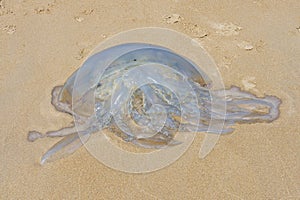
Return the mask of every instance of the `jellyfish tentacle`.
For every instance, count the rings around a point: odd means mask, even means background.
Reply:
[[[87,130],[80,133],[75,132],[66,136],[58,142],[51,147],[42,157],[40,163],[42,165],[47,162],[51,162],[67,156],[73,153],[74,152],[84,144],[88,140],[89,136],[89,130],[88,132]],[[78,135],[80,134],[81,136]]]
[[[38,138],[51,137],[63,137],[74,133],[77,132],[86,130],[88,127],[88,126],[84,124],[80,126],[75,126],[73,125],[69,127],[58,129],[60,130],[53,131],[49,131],[44,134],[37,131],[30,131],[28,134],[27,139],[32,142],[38,139]]]
[[[271,122],[275,120],[279,115],[279,106],[281,102],[279,98],[272,96],[258,97],[253,94],[243,91],[237,87],[233,86],[229,89],[225,90],[225,93],[222,93],[222,91],[213,91],[212,93],[213,97],[217,99],[217,104],[222,104],[226,105],[226,113],[225,115],[217,109],[213,111],[210,111],[212,118],[216,119],[224,117],[225,119],[225,124],[231,120],[232,124],[237,123],[243,123],[266,122]],[[214,107],[218,108],[217,106]]]
[[[63,137],[74,133],[77,132],[83,131],[87,129],[88,127],[85,125],[78,126],[80,125],[76,126],[73,126],[60,129],[56,131],[49,131],[45,133],[46,137]]]
[[[227,106],[227,113],[226,118],[229,119],[234,120],[238,123],[244,123],[265,122],[271,122],[275,120],[279,115],[279,110],[278,106],[279,106],[281,102],[279,98],[272,96],[258,97],[253,94],[243,91],[237,87],[232,87],[228,90],[226,90],[226,95],[230,96],[226,102]],[[237,114],[234,118],[229,114]]]

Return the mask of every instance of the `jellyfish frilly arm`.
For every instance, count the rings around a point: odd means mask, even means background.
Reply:
[[[28,134],[28,138],[27,136],[28,141],[33,142],[38,139],[40,138],[51,137],[63,137],[63,139],[62,139],[50,148],[43,156],[40,163],[43,165],[43,164],[47,162],[51,162],[67,156],[73,153],[74,152],[84,144],[86,143],[89,138],[90,134],[93,130],[87,128],[85,124],[80,126],[75,126],[59,129],[61,130],[53,131],[49,131],[44,134],[41,133],[36,131],[30,131]]]
[[[40,138],[51,137],[62,137],[67,136],[76,132],[86,130],[84,129],[88,129],[84,126],[79,126],[75,127],[73,124],[73,126],[64,128],[54,131],[49,131],[44,134],[37,131],[31,131],[29,132],[27,137],[28,141],[33,142],[38,139]]]
[[[226,133],[230,133],[235,129],[230,127],[236,123],[244,123],[267,122],[271,122],[278,118],[280,113],[279,111],[279,107],[281,103],[280,99],[274,96],[266,96],[261,98],[254,95],[250,93],[243,91],[239,87],[232,86],[231,88],[224,91],[214,91],[213,95],[217,100],[217,104],[222,105],[226,105],[226,113],[222,112],[224,108],[221,106],[223,109],[211,111],[211,115],[212,119],[217,120],[223,119],[224,121],[222,130],[217,130],[211,129],[210,133],[219,133],[217,134],[207,134],[204,140],[199,153],[200,158],[205,158],[217,143],[220,134]],[[218,126],[222,122],[217,122]],[[218,105],[214,107],[218,108]]]
[[[213,94],[219,99],[223,99],[223,101],[226,105],[225,125],[230,122],[231,124],[238,123],[248,123],[267,122],[271,122],[278,118],[280,113],[279,108],[281,101],[278,97],[272,96],[258,97],[252,94],[242,90],[237,87],[233,86],[225,91],[225,99],[222,95],[223,93],[217,91]]]
[[[78,134],[77,132],[66,136],[50,148],[42,157],[40,163],[42,165],[48,162],[51,162],[65,157],[71,154],[81,147],[87,140],[89,135],[79,136],[79,132]]]
[[[250,93],[245,92],[240,90],[240,88],[236,87],[232,87],[228,90],[226,90],[226,96],[231,98],[226,101],[227,105],[227,116],[230,120],[232,114],[236,114],[236,116],[231,118],[238,123],[246,123],[267,122],[271,122],[277,119],[280,113],[279,108],[281,101],[278,97],[272,96],[258,97]]]
[[[209,115],[202,114],[202,119],[208,121],[212,119],[217,128],[207,126],[200,123],[198,126],[198,131],[205,131],[211,133],[223,134],[230,133],[234,131],[234,124],[267,122],[271,122],[277,119],[280,113],[279,108],[281,101],[280,99],[274,96],[270,96],[258,97],[235,86],[225,90],[226,91],[219,90],[211,91],[212,96],[215,100],[213,105],[210,101],[205,106],[208,111]]]

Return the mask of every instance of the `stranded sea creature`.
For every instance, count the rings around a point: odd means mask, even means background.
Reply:
[[[155,45],[139,43],[128,43],[109,48],[90,56],[78,70],[72,74],[63,86],[56,86],[52,92],[52,104],[59,111],[67,113],[73,116],[76,123],[72,126],[55,131],[50,131],[43,134],[36,131],[29,131],[28,140],[33,141],[38,138],[49,137],[64,137],[46,152],[41,159],[42,164],[71,154],[85,143],[88,139],[90,134],[105,129],[110,130],[125,141],[143,148],[159,149],[181,144],[180,141],[174,140],[174,136],[183,132],[209,132],[219,134],[229,133],[233,131],[233,124],[240,123],[271,122],[279,116],[279,105],[281,101],[275,96],[266,96],[262,98],[257,97],[234,86],[226,90],[211,90],[213,84],[209,77],[195,64],[189,59],[179,55],[169,49]],[[222,129],[210,129],[209,124],[213,120],[221,125]]]

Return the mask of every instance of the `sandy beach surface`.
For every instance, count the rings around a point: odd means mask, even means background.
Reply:
[[[300,95],[300,0],[279,1],[269,0],[240,0],[204,1],[192,0],[100,1],[93,0],[79,1],[47,0],[39,2],[28,0],[0,0],[0,135],[0,199],[300,199],[300,111],[299,107]],[[93,158],[84,147],[67,158],[42,166],[38,163],[41,156],[58,139],[46,139],[31,143],[27,141],[27,132],[34,129],[43,132],[67,126],[73,120],[70,116],[56,111],[50,103],[52,87],[63,83],[79,66],[88,53],[100,42],[113,35],[126,30],[147,26],[165,27],[184,33],[200,42],[215,60],[226,86],[236,85],[259,96],[267,94],[278,96],[282,101],[280,118],[271,123],[247,124],[237,125],[234,133],[222,136],[213,151],[204,159],[200,160],[197,155],[204,135],[199,135],[186,153],[177,161],[168,167],[148,174],[129,174],[110,169]]]

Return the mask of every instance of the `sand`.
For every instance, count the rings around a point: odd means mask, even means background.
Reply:
[[[38,3],[28,0],[0,0],[0,107],[1,111],[0,186],[0,199],[300,199],[300,127],[299,123],[300,75],[299,65],[300,61],[300,4],[298,0],[282,1],[245,1],[241,0],[205,1],[190,0],[142,1],[95,1],[91,0],[77,1],[48,0]],[[107,37],[125,30],[147,26],[154,26],[170,28],[189,35],[201,43],[215,60],[226,86],[235,85],[259,95],[270,94],[279,97],[282,101],[280,118],[269,124],[237,125],[234,133],[222,136],[213,151],[203,161],[198,158],[199,147],[203,137],[198,136],[188,151],[176,162],[164,169],[148,174],[129,174],[113,170],[100,163],[90,155],[86,149],[82,148],[69,157],[43,166],[39,165],[40,155],[58,140],[50,139],[29,143],[26,139],[28,131],[35,129],[41,131],[54,130],[69,124],[72,118],[56,111],[49,102],[52,88],[63,83],[73,71],[77,69],[90,50]]]

